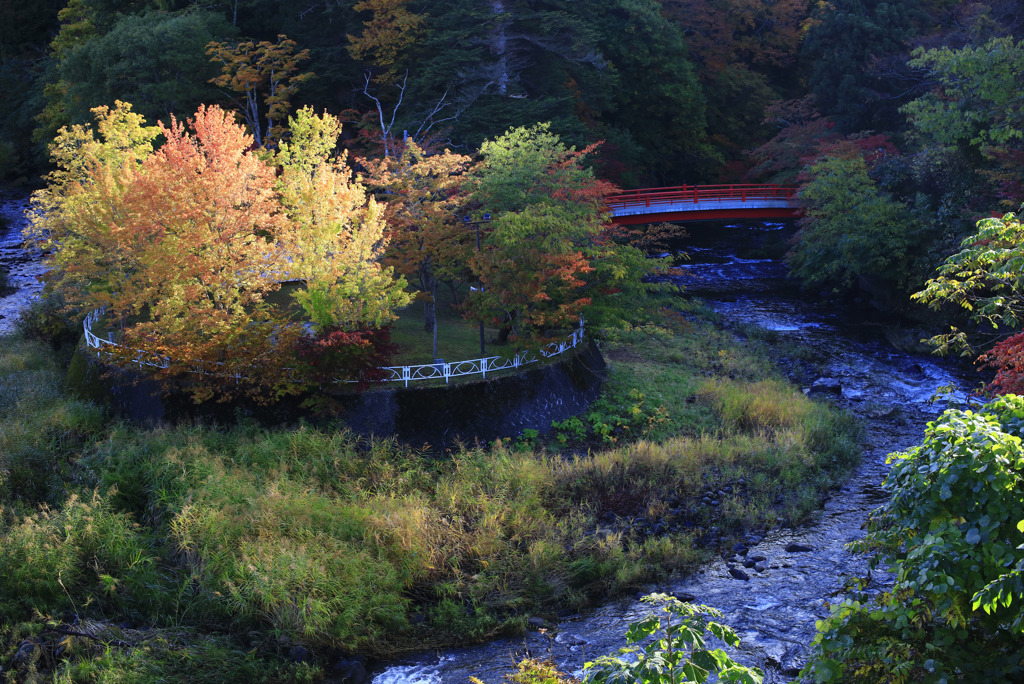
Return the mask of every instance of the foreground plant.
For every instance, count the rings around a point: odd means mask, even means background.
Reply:
[[[977,231],[961,242],[961,251],[949,257],[936,270],[936,277],[929,280],[923,290],[914,294],[911,298],[937,310],[948,304],[954,304],[966,311],[980,333],[989,337],[982,344],[996,343],[977,359],[978,363],[996,369],[996,375],[987,389],[996,394],[1024,392],[1024,372],[1021,361],[1024,356],[1024,333],[1019,332],[1024,322],[1024,276],[1021,269],[1021,260],[1024,255],[1024,229],[1017,214],[1008,213],[1003,216],[984,219],[977,222]],[[964,356],[975,355],[976,336],[952,327],[950,332],[928,340],[940,353],[957,352]]]
[[[658,607],[660,614],[653,613],[645,619],[632,623],[626,633],[627,644],[632,645],[647,642],[645,646],[621,649],[621,653],[635,656],[635,661],[613,656],[604,656],[585,664],[585,681],[589,684],[679,684],[687,682],[702,684],[714,673],[719,681],[759,684],[763,681],[763,673],[757,668],[746,667],[734,661],[721,649],[710,649],[707,644],[708,637],[715,637],[734,647],[738,646],[739,638],[731,628],[711,619],[721,617],[723,613],[711,607],[686,603],[666,594],[654,593],[640,599]]]
[[[897,461],[884,484],[891,493],[889,501],[869,517],[867,537],[851,545],[855,551],[872,553],[871,566],[886,566],[897,574],[893,588],[872,598],[860,590],[851,592],[826,620],[819,622],[812,655],[804,674],[819,682],[942,682],[953,681],[1018,682],[1024,675],[1024,585],[1020,580],[1024,562],[1024,484],[1024,398],[1008,394],[976,412],[947,411],[940,419],[929,424],[922,445],[893,456]]]

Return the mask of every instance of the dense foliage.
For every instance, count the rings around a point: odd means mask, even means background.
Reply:
[[[1024,671],[1024,584],[1021,580],[1024,560],[1024,398],[1008,396],[993,401],[976,412],[948,411],[927,427],[923,444],[893,456],[896,461],[884,485],[891,495],[887,503],[870,516],[866,538],[853,544],[853,550],[871,553],[873,567],[887,566],[896,573],[894,586],[875,595],[854,589],[819,626],[814,653],[805,671],[819,682],[933,682],[960,681],[1019,682]]]
[[[973,355],[977,346],[991,347],[979,357],[979,362],[995,368],[997,373],[988,389],[1000,393],[1024,393],[1024,350],[1021,346],[1024,341],[1024,333],[1017,332],[1024,324],[1024,276],[1021,266],[1024,255],[1024,235],[1019,218],[1011,213],[999,218],[982,219],[977,225],[977,232],[964,239],[961,251],[951,256],[937,269],[938,275],[927,282],[924,289],[914,294],[913,298],[935,309],[950,305],[964,310],[980,330],[969,332],[953,327],[949,333],[934,337],[931,341],[941,352],[955,351],[965,355]]]
[[[187,388],[197,400],[241,393],[268,399],[288,391],[300,379],[293,370],[295,344],[308,333],[290,309],[267,299],[286,279],[302,283],[294,296],[314,325],[351,331],[380,328],[393,318],[392,309],[407,302],[401,285],[379,261],[383,228],[379,210],[343,164],[327,159],[341,126],[331,117],[316,118],[304,110],[294,122],[293,136],[272,165],[252,151],[253,139],[221,109],[201,107],[187,127],[173,119],[170,126],[147,127],[130,106],[119,102],[114,109],[97,108],[97,130],[80,126],[62,130],[51,150],[58,169],[49,175],[49,185],[34,196],[34,229],[40,243],[49,249],[47,287],[81,315],[103,308],[109,328],[119,330],[121,346],[113,347],[114,359],[128,365],[144,360],[159,366],[158,375],[168,382],[188,376]],[[160,147],[152,147],[158,134],[166,140]]]
[[[542,338],[552,330],[570,328],[584,311],[594,325],[606,325],[609,312],[617,311],[620,319],[632,306],[631,297],[645,294],[640,280],[653,266],[636,247],[613,242],[610,233],[611,224],[602,200],[615,186],[599,179],[582,163],[591,150],[569,150],[545,125],[514,129],[481,146],[481,161],[471,172],[469,182],[469,199],[492,216],[481,250],[473,255],[471,265],[484,286],[471,294],[467,307],[470,313],[498,320],[508,333],[524,339]]]
[[[800,200],[807,208],[794,247],[786,257],[792,274],[809,287],[829,286],[838,291],[850,290],[870,280],[879,289],[901,289],[905,265],[911,258],[911,248],[920,229],[915,218],[907,207],[881,191],[867,173],[866,163],[860,155],[849,157],[826,157],[807,168],[810,179],[800,190]]]

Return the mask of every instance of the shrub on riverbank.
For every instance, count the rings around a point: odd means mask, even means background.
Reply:
[[[871,553],[871,567],[884,566],[897,574],[892,588],[874,595],[864,591],[865,579],[818,625],[819,631],[805,674],[818,682],[945,682],[949,681],[1020,682],[1024,676],[1024,454],[1024,397],[1009,395],[991,402],[976,412],[948,411],[927,427],[922,445],[892,456],[896,461],[885,483],[891,499],[869,517],[867,537],[850,545],[856,551]]]
[[[722,332],[631,331],[605,347],[616,367],[609,394],[627,397],[653,367],[665,380],[644,387],[645,400],[664,410],[664,420],[621,436],[614,448],[575,456],[475,446],[439,456],[384,440],[362,440],[334,426],[267,428],[245,421],[228,428],[192,425],[150,430],[107,421],[96,406],[63,395],[50,352],[41,345],[8,338],[0,357],[0,567],[0,662],[13,664],[22,647],[45,654],[41,669],[113,667],[133,671],[180,673],[182,653],[175,645],[217,634],[211,648],[249,654],[258,661],[251,679],[317,677],[316,669],[286,661],[300,647],[321,655],[341,651],[383,655],[407,648],[453,644],[522,629],[530,615],[553,615],[641,585],[671,571],[694,569],[716,545],[742,530],[800,518],[854,459],[849,424],[779,383]],[[727,392],[757,398],[776,393],[787,409],[773,420],[749,419],[716,393],[708,379],[720,372],[736,376]],[[58,653],[57,645],[74,622],[136,630],[146,626],[157,636],[144,659],[108,630],[96,638],[72,637],[78,648]]]

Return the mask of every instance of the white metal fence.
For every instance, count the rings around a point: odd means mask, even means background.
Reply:
[[[384,367],[379,368],[383,376],[382,382],[402,382],[406,388],[410,382],[443,379],[447,384],[450,378],[477,375],[486,378],[487,374],[509,369],[514,369],[559,355],[582,344],[584,336],[584,321],[581,316],[578,328],[566,339],[543,346],[535,351],[522,351],[509,358],[498,356],[451,362],[438,361],[430,364]],[[100,351],[109,346],[120,347],[108,333],[108,340],[98,336],[91,331],[103,312],[101,308],[86,316],[83,325],[87,347]],[[170,360],[136,349],[132,363],[155,368],[167,368]],[[358,381],[345,379],[334,379],[335,383],[353,383]],[[197,368],[196,372],[208,372]]]

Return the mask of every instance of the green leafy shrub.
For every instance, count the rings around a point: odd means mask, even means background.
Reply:
[[[510,684],[578,684],[579,680],[563,673],[549,660],[544,661],[531,658],[527,658],[517,663],[516,672],[507,675],[503,678]],[[470,681],[474,684],[484,684],[478,678],[470,677]]]
[[[666,594],[650,594],[641,600],[658,606],[660,613],[653,613],[645,619],[632,623],[625,634],[628,645],[643,644],[643,646],[621,649],[620,653],[636,656],[627,660],[616,656],[603,656],[585,664],[585,681],[589,684],[679,684],[686,682],[705,683],[712,674],[716,674],[719,682],[740,682],[746,684],[761,684],[764,674],[758,669],[743,666],[733,660],[720,648],[710,649],[707,642],[710,637],[714,637],[735,648],[740,640],[732,629],[711,619],[721,617],[721,612],[708,606],[686,603]]]
[[[977,412],[948,411],[927,427],[923,444],[893,456],[897,460],[884,484],[891,494],[888,502],[869,517],[867,537],[851,545],[854,551],[870,552],[873,567],[887,566],[896,572],[894,588],[871,598],[859,584],[819,627],[812,657],[804,671],[818,682],[873,682],[1020,681],[1024,675],[1024,588],[1020,582],[1024,564],[1024,508],[1024,398],[1010,395],[993,401]]]
[[[66,310],[64,297],[58,293],[52,292],[34,300],[29,307],[23,310],[16,323],[17,330],[25,339],[42,341],[57,349],[77,344],[82,335],[82,318],[71,318]]]
[[[643,437],[656,427],[667,421],[668,411],[663,405],[649,400],[636,388],[625,390],[610,388],[591,404],[587,412],[581,416],[571,417],[563,421],[552,421],[555,440],[562,446],[592,443],[606,446],[616,443],[619,439]]]

